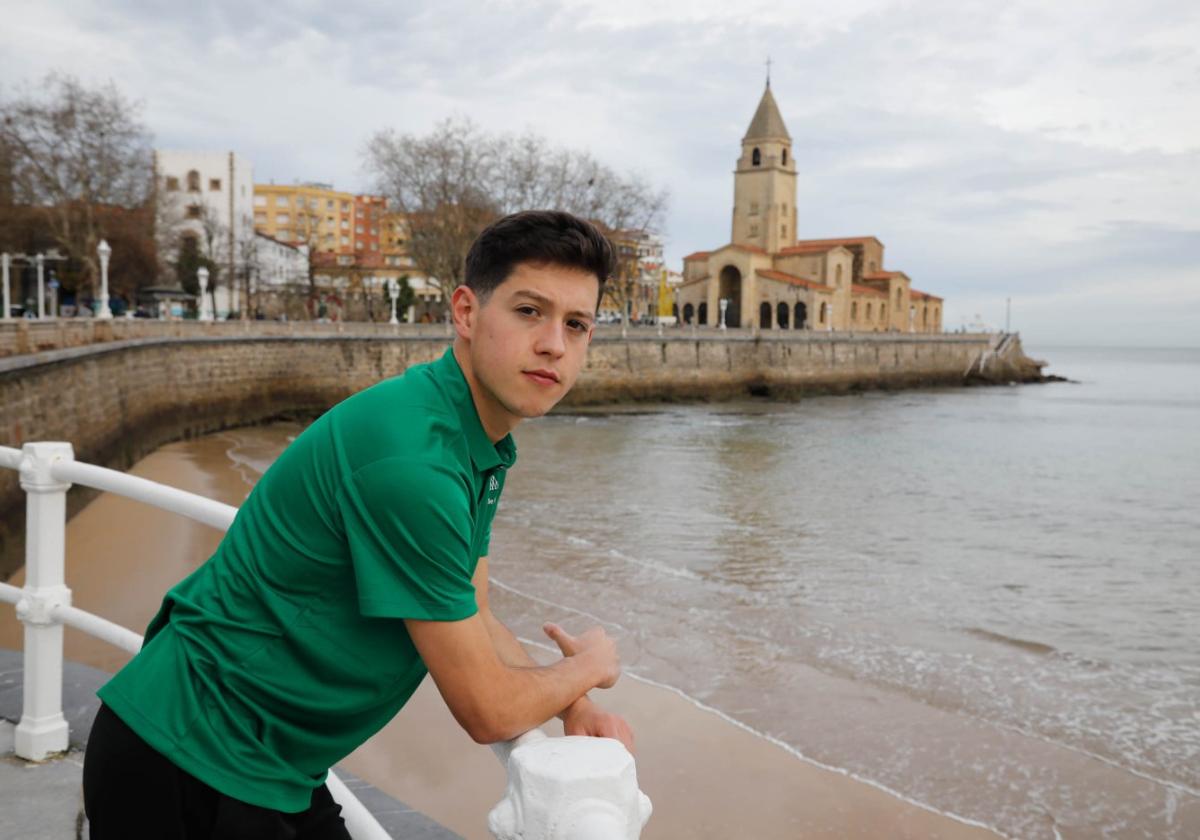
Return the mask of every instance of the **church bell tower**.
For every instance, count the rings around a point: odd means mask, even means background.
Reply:
[[[796,242],[796,176],[790,138],[772,93],[769,80],[742,143],[742,154],[737,163],[731,240],[735,244],[754,246],[773,253]]]

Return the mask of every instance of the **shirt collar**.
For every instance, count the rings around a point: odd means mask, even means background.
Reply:
[[[516,448],[511,433],[493,445],[482,425],[467,382],[451,346],[445,352],[442,357],[431,365],[436,380],[442,387],[457,410],[472,460],[479,471],[485,472],[499,466],[510,468],[516,460]]]

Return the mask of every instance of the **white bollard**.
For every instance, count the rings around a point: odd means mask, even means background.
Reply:
[[[489,813],[488,826],[497,840],[637,840],[652,811],[650,800],[638,788],[635,760],[621,743],[613,739],[576,736],[528,739],[523,735],[507,757],[508,785],[504,798]]]
[[[66,750],[68,746],[68,725],[62,713],[63,627],[53,613],[59,606],[70,606],[71,594],[64,582],[65,549],[66,493],[71,484],[53,479],[50,468],[54,463],[74,460],[72,444],[61,442],[25,443],[20,468],[20,483],[27,495],[27,508],[24,594],[17,606],[17,615],[24,625],[24,662],[23,715],[15,730],[15,753],[26,760],[40,761],[50,754]]]

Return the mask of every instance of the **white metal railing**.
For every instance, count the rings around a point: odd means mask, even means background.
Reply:
[[[66,491],[75,483],[147,503],[224,531],[232,524],[238,509],[204,497],[124,473],[76,461],[70,442],[35,442],[18,449],[0,446],[0,468],[18,469],[26,500],[25,588],[0,583],[0,601],[16,605],[17,618],[24,624],[23,715],[15,730],[15,754],[37,762],[68,747],[68,727],[62,712],[63,625],[71,626],[135,655],[141,649],[142,636],[103,618],[71,606],[71,594],[65,583],[65,533]],[[651,802],[638,788],[633,756],[616,740],[578,737],[550,738],[537,728],[509,742],[493,745],[494,752],[508,771],[509,783],[504,797],[488,816],[489,829],[501,840],[636,840],[651,813]],[[348,831],[357,840],[388,840],[389,835],[331,769],[327,781],[331,794],[341,806]]]

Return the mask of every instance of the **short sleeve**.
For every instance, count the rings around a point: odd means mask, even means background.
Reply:
[[[470,482],[466,476],[445,465],[404,458],[390,458],[376,461],[354,473],[338,497],[354,572],[360,612],[365,616],[452,621],[467,618],[477,611],[472,577],[477,558],[471,556],[472,527]]]

